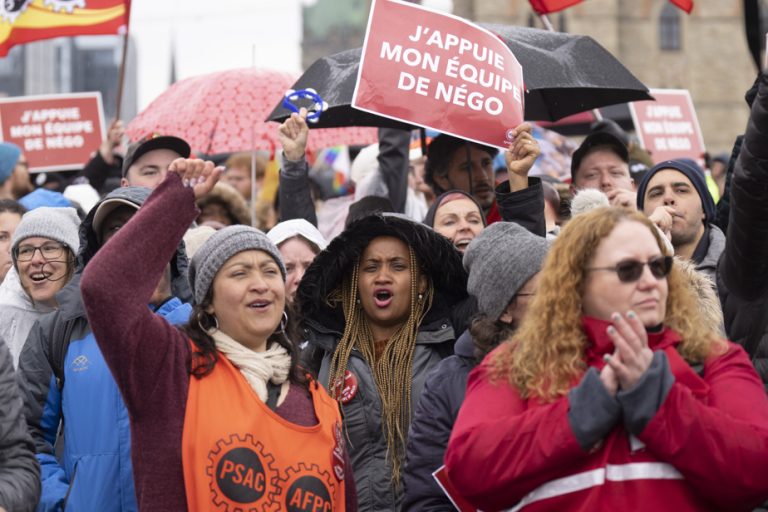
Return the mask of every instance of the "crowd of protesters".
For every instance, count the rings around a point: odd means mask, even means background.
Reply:
[[[747,94],[751,117],[730,158],[720,155],[703,167],[686,157],[656,163],[615,122],[598,122],[572,155],[568,184],[530,175],[541,150],[529,122],[515,128],[505,152],[441,133],[415,152],[410,131],[379,128],[379,143],[360,150],[349,171],[356,189],[344,197],[330,197],[314,175],[306,144],[312,135],[303,109],[276,127],[282,147],[277,187],[270,192],[267,157],[250,153],[234,154],[218,163],[197,157],[188,143],[173,135],[152,136],[132,143],[122,153],[123,125],[117,120],[75,184],[65,190],[57,178],[32,181],[23,153],[10,142],[0,146],[0,511],[365,510],[598,510],[753,511],[768,504],[768,97],[768,75],[761,73]]]

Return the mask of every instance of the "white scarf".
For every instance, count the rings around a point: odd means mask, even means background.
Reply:
[[[275,384],[281,385],[288,379],[291,363],[291,358],[288,350],[277,343],[273,343],[264,352],[256,352],[246,347],[221,331],[217,329],[207,332],[214,340],[218,350],[229,359],[232,364],[237,367],[262,401],[266,402],[268,394],[266,381],[270,380]]]

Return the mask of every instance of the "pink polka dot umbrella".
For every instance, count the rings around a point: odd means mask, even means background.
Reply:
[[[274,106],[282,100],[286,92],[296,80],[295,76],[289,73],[252,68],[244,68],[213,73],[184,79],[174,84],[159,96],[129,123],[125,131],[132,142],[152,133],[177,136],[186,140],[195,152],[209,155],[220,153],[251,150],[265,150],[271,153],[279,149],[278,123],[265,121]],[[308,142],[308,151],[315,153],[324,148],[341,145],[368,144],[377,142],[376,128],[348,127],[344,128],[312,129]]]

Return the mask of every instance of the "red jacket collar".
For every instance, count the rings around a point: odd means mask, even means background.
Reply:
[[[494,201],[486,216],[486,226],[490,225],[493,223],[498,222],[503,220],[499,211],[498,206],[495,200]]]
[[[589,342],[585,352],[586,359],[588,364],[602,366],[602,357],[606,354],[612,354],[615,349],[612,341],[606,331],[607,327],[611,325],[611,322],[601,320],[591,317],[584,316],[582,319],[582,325]],[[662,350],[668,347],[675,346],[682,340],[677,332],[669,328],[663,328],[661,332],[655,333],[648,333],[648,339],[649,345],[652,350]]]

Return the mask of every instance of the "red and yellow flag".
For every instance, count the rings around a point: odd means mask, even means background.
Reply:
[[[0,57],[5,56],[12,46],[33,41],[65,36],[112,34],[119,33],[122,27],[127,27],[130,8],[130,0],[2,0],[0,4]]]

